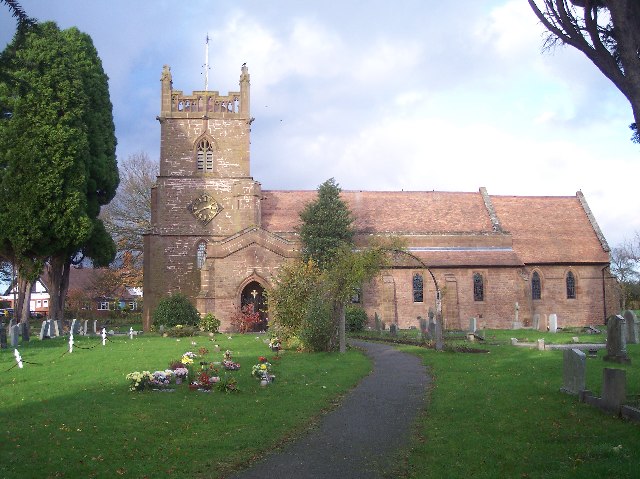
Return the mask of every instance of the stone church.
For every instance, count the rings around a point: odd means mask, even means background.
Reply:
[[[363,286],[356,300],[372,318],[376,312],[383,322],[405,328],[418,325],[417,316],[426,316],[439,294],[446,328],[465,328],[472,317],[487,328],[535,327],[546,329],[549,314],[557,314],[559,326],[602,324],[607,316],[618,311],[617,286],[609,271],[609,247],[581,191],[566,197],[491,196],[484,187],[475,192],[403,191],[343,191],[342,197],[356,217],[357,242],[364,245],[371,236],[402,237],[410,255]],[[144,328],[149,329],[153,312],[161,298],[175,291],[188,295],[202,315],[211,312],[222,321],[222,330],[230,327],[230,316],[245,304],[253,303],[268,317],[264,293],[270,289],[281,266],[299,256],[299,213],[305,204],[316,198],[316,191],[265,191],[250,173],[250,74],[242,65],[238,92],[196,91],[189,95],[173,88],[170,68],[165,66],[161,75],[160,147],[160,172],[152,192],[151,228],[144,240]],[[327,178],[317,178],[318,185]]]

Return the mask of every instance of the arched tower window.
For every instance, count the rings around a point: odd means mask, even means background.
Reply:
[[[197,268],[200,269],[204,266],[206,257],[206,241],[202,241],[198,243],[197,247],[196,260]]]
[[[413,289],[413,302],[423,302],[424,295],[423,280],[423,276],[417,272],[413,277],[412,283]]]
[[[531,281],[531,285],[532,299],[535,300],[540,300],[541,298],[541,282],[539,274],[537,271],[534,271],[532,275]]]
[[[209,140],[204,138],[198,142],[197,149],[197,168],[198,172],[214,172],[213,150],[213,146]]]
[[[483,278],[482,274],[478,273],[473,273],[473,287],[474,301],[484,301],[484,285]]]
[[[574,274],[570,271],[569,271],[566,276],[566,285],[567,299],[575,299],[576,297],[576,287],[575,278]]]

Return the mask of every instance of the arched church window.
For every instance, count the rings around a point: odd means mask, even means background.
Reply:
[[[412,283],[413,285],[413,302],[423,302],[424,295],[423,286],[423,276],[418,273],[414,274]]]
[[[213,146],[209,140],[204,138],[199,141],[197,148],[197,170],[200,172],[214,172],[213,151]]]
[[[540,300],[541,298],[541,282],[539,273],[535,270],[532,275],[531,281],[531,285],[532,299],[535,300]]]
[[[200,269],[204,266],[206,257],[206,242],[204,241],[200,241],[197,246],[197,250],[196,259],[197,268]]]
[[[567,299],[575,299],[576,297],[576,289],[575,278],[574,274],[570,271],[569,271],[566,276],[566,285]]]
[[[482,274],[478,273],[473,273],[473,287],[474,301],[484,301],[484,283]]]

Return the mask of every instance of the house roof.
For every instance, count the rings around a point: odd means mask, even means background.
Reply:
[[[579,196],[563,197],[487,196],[488,205],[481,192],[435,192],[342,191],[341,196],[355,216],[354,226],[358,234],[394,234],[413,237],[411,246],[419,247],[415,254],[428,264],[434,266],[513,266],[531,263],[609,263],[608,252],[596,232],[598,228],[595,219],[589,217]],[[317,191],[285,191],[270,190],[262,192],[262,228],[277,233],[295,233],[300,223],[299,213],[305,205],[316,198]],[[457,248],[430,247],[440,238],[440,246],[456,236]],[[496,214],[492,222],[491,207]],[[496,231],[496,218],[500,226]]]

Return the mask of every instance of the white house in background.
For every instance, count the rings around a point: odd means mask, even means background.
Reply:
[[[49,293],[47,287],[41,279],[39,279],[32,285],[31,292],[30,303],[29,310],[34,313],[44,315],[42,316],[47,316],[49,311]],[[1,297],[0,295],[0,300],[8,303],[10,308],[14,308],[14,299],[17,299],[18,291],[14,281],[5,291]]]

